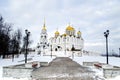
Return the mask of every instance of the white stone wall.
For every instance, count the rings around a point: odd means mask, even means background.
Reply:
[[[104,67],[103,72],[105,78],[110,78],[115,77],[119,75],[120,75],[120,68],[105,68]]]
[[[31,73],[33,70],[34,69],[26,68],[8,68],[4,67],[3,70],[3,77],[7,77],[20,78],[30,78],[31,77]]]

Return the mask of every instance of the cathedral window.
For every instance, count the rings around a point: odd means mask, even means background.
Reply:
[[[45,38],[47,37],[45,36],[44,36]]]
[[[68,31],[68,34],[70,34],[70,31]]]
[[[55,38],[55,42],[56,44],[56,40]]]
[[[51,40],[51,43],[53,43],[53,40]]]
[[[59,39],[59,44],[60,42],[60,37]]]
[[[69,37],[68,36],[67,41],[69,41]]]
[[[63,37],[63,41],[64,43],[64,39]]]

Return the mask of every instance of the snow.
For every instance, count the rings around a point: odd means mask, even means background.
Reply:
[[[93,61],[102,63],[106,63],[106,57],[98,56],[84,56],[80,57],[74,57],[73,60],[80,64],[82,64],[84,62],[93,62]],[[116,57],[109,57],[109,64],[115,66],[120,66],[120,58]]]
[[[19,64],[23,64],[24,62],[24,55],[20,55],[19,58],[15,58],[13,62],[12,63],[12,59],[0,59],[0,80],[29,80],[25,78],[23,79],[16,79],[10,78],[6,79],[8,78],[3,79],[2,76],[2,67],[5,66],[14,65]],[[84,56],[80,57],[74,57],[73,60],[82,65],[84,61],[85,62],[91,62],[95,61],[103,63],[106,63],[106,57],[98,56]],[[28,54],[28,59],[32,59],[27,62],[30,62],[35,61],[46,62],[50,62],[56,57],[54,56],[53,55],[51,59],[51,56],[46,56],[40,55],[42,56],[35,54],[30,54],[29,56]],[[120,66],[120,58],[113,57],[109,57],[109,64],[112,65],[116,66]],[[102,74],[102,70],[98,70],[94,68],[90,68],[94,71],[95,71],[97,76],[101,76],[102,78],[103,72]],[[108,80],[120,80],[120,76],[117,76],[117,77],[109,79],[105,79]],[[64,55],[61,55],[62,58]],[[60,54],[59,55],[60,57]]]
[[[80,57],[74,57],[73,60],[82,65],[83,65],[83,62],[95,62],[106,63],[106,57],[100,56],[84,56]],[[109,57],[109,64],[115,66],[119,66],[120,68],[120,58],[114,57]],[[100,80],[104,79],[103,74],[103,73],[102,69],[97,69],[93,67],[91,67],[91,70],[95,71],[96,74],[94,75],[99,76]],[[117,76],[117,77],[109,79],[105,79],[108,80],[120,80],[120,76]],[[98,80],[99,80],[99,79],[98,78]]]
[[[120,80],[120,76],[117,76],[117,77],[109,79],[105,79],[108,80]]]
[[[24,55],[20,55],[19,58],[14,58],[14,61],[11,60],[13,59],[0,59],[0,80],[29,80],[25,78],[19,79],[7,78],[3,79],[5,78],[2,78],[2,74],[3,68],[1,67],[6,66],[14,65],[21,64],[25,63],[24,59]],[[46,62],[50,62],[55,58],[53,55],[51,59],[51,56],[46,56],[40,55],[42,56],[35,54],[29,54],[27,58],[32,60],[28,61],[29,62],[35,61]]]

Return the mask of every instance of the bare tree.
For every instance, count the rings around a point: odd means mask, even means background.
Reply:
[[[12,25],[8,24],[5,23],[3,18],[4,17],[0,16],[0,55],[4,55],[3,56],[4,59],[7,54],[8,54],[9,50],[10,36],[10,32],[12,29]]]
[[[6,56],[6,55],[15,54],[19,54],[21,41],[22,36],[21,31],[20,29],[16,30],[11,36],[12,28],[12,24],[5,23],[3,18],[4,17],[0,16],[0,58],[2,54],[3,58],[7,57]]]
[[[14,54],[15,54],[19,55],[20,51],[21,38],[22,37],[21,30],[19,29],[15,31],[12,36],[11,41],[11,45],[10,49],[11,47],[10,51],[12,52],[12,59],[14,59]]]

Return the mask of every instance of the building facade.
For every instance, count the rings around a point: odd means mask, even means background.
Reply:
[[[82,51],[84,45],[84,41],[82,37],[82,34],[78,29],[77,34],[75,28],[70,25],[69,24],[66,28],[66,29],[64,34],[60,34],[58,30],[56,31],[54,37],[51,37],[49,40],[52,50],[53,51],[71,51],[71,50],[73,46],[76,51]]]

